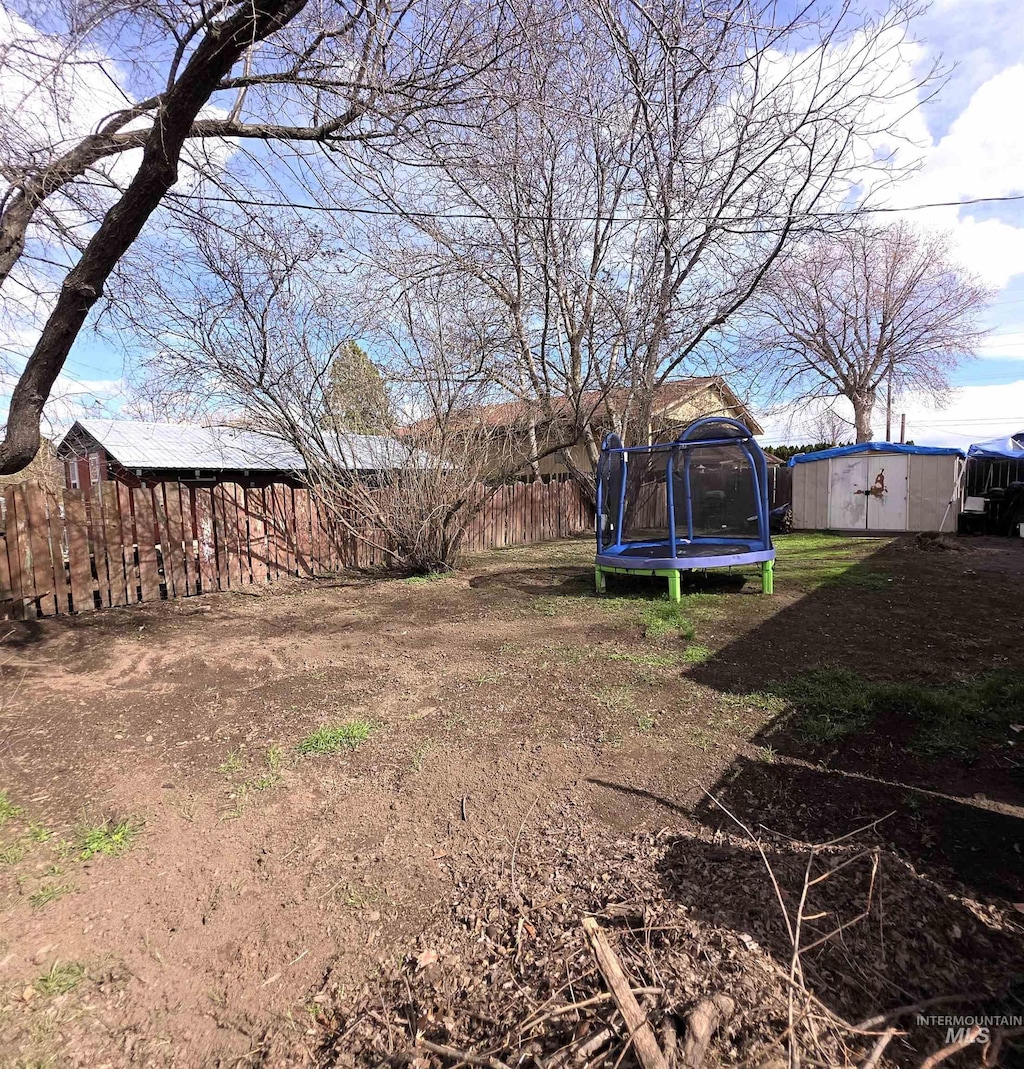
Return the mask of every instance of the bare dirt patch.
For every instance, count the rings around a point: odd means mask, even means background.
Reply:
[[[750,859],[704,793],[713,790],[746,820],[812,842],[897,809],[870,840],[900,870],[920,873],[993,930],[984,997],[1005,998],[1020,937],[1011,902],[1022,900],[1019,759],[1011,737],[978,753],[908,758],[894,719],[820,753],[792,736],[777,685],[819,664],[851,665],[867,679],[912,678],[939,683],[1019,664],[1024,553],[1016,546],[977,540],[958,553],[923,552],[912,544],[794,538],[783,549],[775,599],[759,597],[756,579],[741,590],[690,595],[677,616],[665,617],[658,588],[618,583],[607,600],[593,597],[587,540],[483,555],[457,575],[429,583],[353,578],[288,584],[262,595],[226,595],[14,626],[1,647],[0,784],[13,808],[0,832],[2,1044],[12,1064],[90,1065],[311,1064],[345,1054],[342,1022],[362,1020],[357,993],[368,976],[390,977],[432,931],[438,945],[457,945],[459,904],[516,850],[542,885],[547,880],[540,829],[568,812],[593,841],[566,869],[573,887],[601,878],[586,867],[620,837],[666,829],[635,868],[653,874],[671,853],[670,841],[700,842],[702,862],[739,887],[749,885]],[[851,993],[831,964],[815,982],[838,1013],[950,992],[978,945],[947,925],[932,932],[934,969],[923,969],[916,988],[898,971]],[[760,896],[716,910],[688,890],[677,899],[728,943],[742,929],[772,954],[785,957]],[[299,744],[319,728],[368,723],[367,737],[330,753],[300,753]],[[123,850],[83,857],[85,835],[128,821],[135,830]],[[933,900],[900,893],[900,923],[917,930]],[[578,896],[569,890],[566,915],[608,904],[613,895]],[[674,1014],[716,978],[710,973],[675,995]],[[986,852],[965,851],[963,815]],[[707,841],[737,846],[709,860]],[[650,638],[652,605],[664,630]],[[747,1033],[770,1027],[754,1014]]]

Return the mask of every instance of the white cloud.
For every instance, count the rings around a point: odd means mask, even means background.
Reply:
[[[890,194],[890,203],[910,205],[952,201],[981,196],[994,197],[1024,192],[1024,124],[1020,120],[1021,103],[1024,99],[1024,63],[1000,71],[976,89],[963,111],[955,119],[944,136],[924,148],[922,169]],[[986,216],[989,209],[952,207],[909,213],[915,224],[951,231],[957,255],[966,268],[997,289],[1005,286],[1015,275],[1024,274],[1024,229]]]

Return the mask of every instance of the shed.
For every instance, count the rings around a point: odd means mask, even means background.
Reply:
[[[964,452],[955,448],[917,446],[885,442],[869,442],[794,456],[788,463],[793,473],[792,501],[794,529],[869,532],[928,531],[956,532],[963,490]]]
[[[170,481],[194,484],[210,484],[227,481],[249,486],[263,486],[277,481],[299,485],[306,469],[302,458],[291,445],[261,433],[230,427],[114,420],[84,419],[76,421],[58,445],[57,454],[65,462],[68,487],[87,490],[95,483],[112,480],[138,486]],[[338,443],[338,466],[364,475],[426,462],[426,455],[390,437],[350,434]]]

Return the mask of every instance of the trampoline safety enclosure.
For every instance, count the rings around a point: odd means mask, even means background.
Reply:
[[[748,428],[736,419],[707,416],[688,425],[674,441],[626,448],[616,433],[608,433],[603,442],[597,470],[597,548],[595,574],[597,593],[604,593],[608,573],[667,577],[671,601],[681,600],[681,572],[759,563],[764,594],[772,593],[775,552],[770,536],[766,460]]]

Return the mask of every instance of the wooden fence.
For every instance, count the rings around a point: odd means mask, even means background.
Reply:
[[[171,482],[139,489],[112,482],[94,485],[88,500],[81,491],[48,492],[37,483],[28,482],[5,488],[0,519],[0,619],[33,618],[264,584],[286,576],[312,576],[384,564],[390,559],[368,523],[359,538],[326,515],[307,491],[278,483],[265,488],[246,488],[228,483],[204,488]],[[465,549],[472,551],[573,536],[593,528],[592,512],[573,483],[517,484],[478,491],[487,499],[466,528]]]

